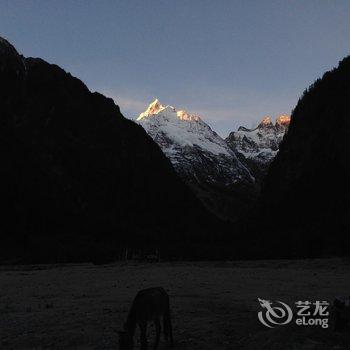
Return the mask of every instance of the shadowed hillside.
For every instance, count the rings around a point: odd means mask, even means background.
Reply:
[[[121,247],[126,245],[147,247],[160,246],[170,255],[169,247],[186,255],[183,249],[185,244],[196,240],[195,235],[206,236],[216,224],[176,175],[170,163],[158,147],[140,126],[124,118],[113,101],[98,93],[91,93],[83,83],[55,65],[51,65],[40,59],[22,58],[5,39],[0,39],[0,151],[2,160],[0,170],[0,199],[2,206],[0,245],[1,260],[16,258],[26,261],[87,260],[93,256],[116,257]]]
[[[258,217],[253,224],[256,237],[257,246],[264,247],[265,255],[301,255],[305,256],[335,254],[350,254],[349,226],[350,174],[350,141],[350,57],[346,57],[336,69],[326,73],[309,88],[304,93],[293,112],[289,130],[280,147],[280,151],[270,167],[264,188]]]

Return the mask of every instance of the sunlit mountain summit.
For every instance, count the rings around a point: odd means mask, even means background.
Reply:
[[[178,110],[174,107],[169,105],[164,106],[156,99],[138,116],[137,121],[161,148],[181,178],[194,189],[197,194],[208,207],[220,215],[226,216],[227,211],[236,213],[241,210],[237,201],[244,187],[245,194],[255,187],[255,181],[249,170],[238,158],[230,146],[199,116],[183,110]],[[228,205],[226,196],[230,197]]]

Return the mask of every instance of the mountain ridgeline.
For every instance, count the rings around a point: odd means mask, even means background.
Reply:
[[[180,254],[185,256],[192,243],[198,241],[197,234],[204,238],[216,229],[221,230],[218,222],[212,218],[177,176],[168,160],[159,148],[140,126],[124,118],[112,100],[98,93],[92,93],[82,82],[59,67],[35,58],[23,58],[5,39],[0,39],[0,144],[2,163],[0,169],[0,197],[2,212],[0,227],[0,260],[17,259],[21,261],[58,261],[87,260],[100,256],[104,258],[116,258],[123,246],[134,248],[138,246],[162,248],[163,255]]]
[[[235,221],[248,213],[258,195],[260,185],[266,174],[268,166],[278,151],[279,144],[288,128],[289,122],[289,116],[279,116],[274,126],[268,116],[254,130],[240,127],[238,131],[230,133],[229,137],[225,140],[214,131],[199,116],[191,114],[183,110],[177,110],[171,106],[163,106],[156,98],[137,119],[170,160],[179,175],[205,205],[210,210],[218,216],[226,220]]]
[[[266,118],[254,129],[240,128],[224,140],[199,117],[155,101],[139,117],[137,123],[124,118],[113,100],[91,91],[78,79],[56,66],[37,58],[26,58],[18,54],[15,47],[0,37],[0,149],[2,161],[0,169],[0,200],[1,204],[0,237],[0,262],[51,262],[116,260],[126,246],[131,250],[160,250],[162,256],[168,258],[225,258],[290,257],[350,254],[349,222],[350,134],[350,57],[343,59],[337,68],[327,73],[304,92],[290,118],[281,115],[274,124]]]
[[[262,193],[258,214],[248,225],[250,233],[255,235],[254,245],[255,253],[265,251],[265,255],[274,256],[310,256],[350,254],[350,230],[349,217],[350,189],[349,185],[350,173],[350,119],[349,115],[350,105],[350,56],[339,62],[338,67],[326,73],[304,92],[292,114],[289,130],[281,144],[279,152],[270,167]]]
[[[276,120],[274,125],[270,117],[265,117],[255,129],[248,129],[242,126],[236,131],[230,133],[226,140],[229,145],[236,153],[239,157],[241,161],[245,164],[259,184],[264,181],[270,164],[278,152],[280,144],[289,127],[290,117],[285,115],[280,115]]]
[[[255,197],[255,181],[248,168],[238,159],[236,154],[225,141],[208,126],[199,116],[191,114],[183,110],[177,110],[171,106],[163,106],[157,99],[149,105],[145,112],[141,113],[137,120],[163,151],[165,155],[169,158],[178,174],[204,204],[210,210],[218,216],[227,220],[235,220],[247,210]]]

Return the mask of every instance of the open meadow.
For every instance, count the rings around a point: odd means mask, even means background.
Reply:
[[[261,309],[257,298],[283,301],[290,305],[299,300],[327,300],[331,302],[336,296],[348,296],[350,292],[350,261],[343,259],[319,259],[315,260],[281,260],[269,261],[144,263],[128,262],[105,265],[81,264],[55,265],[0,266],[0,349],[118,349],[118,330],[121,330],[134,296],[141,289],[154,286],[162,286],[169,292],[171,304],[175,345],[174,349],[208,350],[219,349],[311,349],[350,349],[350,331],[335,332],[331,326],[327,329],[316,326],[297,326],[292,323],[270,329],[260,324],[256,315]],[[149,343],[153,341],[154,325],[149,328]],[[168,349],[167,345],[161,337],[160,349]],[[139,349],[138,332],[135,349]]]

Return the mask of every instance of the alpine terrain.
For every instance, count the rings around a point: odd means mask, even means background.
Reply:
[[[248,129],[242,126],[236,131],[230,133],[226,140],[226,141],[251,171],[255,178],[260,181],[265,177],[270,164],[278,152],[279,146],[284,136],[288,129],[290,121],[290,117],[285,115],[281,115],[276,120],[275,124],[273,124],[270,117],[265,117],[255,129]]]
[[[169,161],[142,128],[124,117],[112,100],[96,92],[91,92],[81,81],[57,66],[36,58],[23,58],[7,40],[0,38],[0,149],[2,162],[0,172],[0,202],[3,209],[0,224],[0,260],[13,259],[17,261],[83,261],[98,257],[116,259],[123,246],[136,247],[162,248],[162,254],[191,253],[191,241],[198,242],[196,235],[200,235],[202,243],[211,233],[216,222],[182,181],[178,178]],[[242,166],[242,175],[247,172]]]
[[[156,98],[137,119],[138,122],[161,148],[166,156],[170,159],[179,176],[190,186],[207,207],[221,217],[235,219],[248,208],[255,193],[255,180],[248,168],[238,159],[235,153],[228,144],[203,121],[199,116],[191,114],[183,110],[177,110],[171,106],[163,106]]]
[[[255,211],[259,216],[250,221],[252,234],[256,234],[256,251],[262,251],[281,256],[300,256],[341,255],[350,253],[349,223],[350,177],[350,149],[349,145],[350,133],[350,56],[340,62],[338,67],[326,73],[305,91],[293,111],[288,132],[281,143],[279,152],[271,164],[262,191],[260,207]]]

